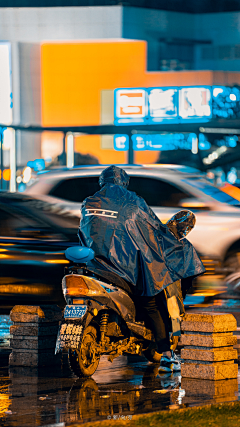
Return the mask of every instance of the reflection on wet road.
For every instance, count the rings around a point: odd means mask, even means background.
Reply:
[[[10,343],[10,326],[13,324],[10,319],[10,316],[4,315],[0,315],[0,347],[4,346],[8,346]]]
[[[149,364],[145,359],[135,360],[131,357],[122,357],[115,361],[115,366],[109,366],[107,359],[102,360],[100,368],[92,378],[84,382],[80,380],[76,381],[71,390],[68,411],[68,421],[78,421],[104,419],[131,418],[131,415],[138,413],[144,413],[152,411],[164,409],[176,403],[179,395],[180,383],[178,375],[159,378],[157,366]]]
[[[98,369],[92,378],[81,380],[73,376],[68,366],[65,353],[60,367],[50,370],[43,370],[38,373],[35,369],[27,368],[0,368],[0,424],[7,427],[24,426],[44,426],[55,423],[63,423],[67,426],[74,422],[84,422],[105,419],[130,419],[133,414],[143,413],[192,405],[215,402],[233,401],[238,399],[238,380],[210,382],[201,380],[183,380],[181,386],[181,377],[177,374],[159,375],[158,366],[148,363],[144,357],[121,356],[112,363],[108,362],[106,357],[102,358]]]

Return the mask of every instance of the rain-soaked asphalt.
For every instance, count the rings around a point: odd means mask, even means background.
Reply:
[[[49,369],[43,369],[39,372],[29,368],[7,368],[9,350],[7,349],[9,334],[9,326],[10,322],[8,316],[0,316],[0,425],[8,427],[21,426],[46,426],[56,424],[57,427],[70,426],[72,423],[106,419],[130,419],[133,414],[147,413],[153,411],[204,404],[240,400],[240,375],[238,380],[211,381],[182,379],[179,373],[163,375],[159,374],[157,365],[150,364],[144,357],[135,356],[120,356],[111,363],[107,360],[106,356],[102,357],[98,368],[93,377],[85,380],[79,380],[72,373],[68,366],[67,359],[67,354],[63,354],[61,365]],[[231,312],[237,317],[239,329],[240,327],[240,300],[219,300],[214,304],[194,308],[202,311],[209,310]]]

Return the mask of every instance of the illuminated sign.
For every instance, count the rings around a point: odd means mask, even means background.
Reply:
[[[148,150],[159,151],[161,151],[172,150],[176,148],[173,142],[174,135],[168,134],[157,134],[153,135],[148,135],[147,143],[148,147]]]
[[[131,140],[132,138],[133,146],[133,150],[136,151],[141,151],[146,150],[148,149],[146,143],[146,135],[132,135]]]
[[[140,123],[144,123],[147,115],[147,93],[145,89],[137,88],[135,89],[118,89],[114,91],[115,99],[114,103],[115,107],[115,124]]]
[[[148,91],[149,113],[148,118],[151,120],[149,121],[154,123],[158,122],[168,122],[169,120],[177,122],[178,116],[178,88],[149,88]]]
[[[199,119],[202,121],[210,119],[212,115],[211,106],[211,89],[206,87],[184,87],[179,89],[179,115],[182,120],[193,121],[199,121]]]
[[[155,151],[165,151],[181,149],[182,150],[191,150],[193,153],[194,146],[198,136],[194,133],[166,133],[164,134],[135,134],[131,136],[134,151],[142,151],[146,150]],[[128,135],[121,135],[119,134],[114,136],[114,149],[118,151],[124,151],[128,150],[129,146],[129,140]],[[207,139],[206,135],[200,134],[199,139],[198,150],[209,150],[211,147],[211,143]]]
[[[210,120],[212,116],[212,91],[211,87],[205,87],[199,86],[197,87],[157,87],[145,89],[144,88],[122,89],[116,89],[114,92],[114,122],[116,125],[146,123],[144,124],[165,123],[198,122],[206,122]],[[232,93],[230,98],[233,102],[238,95]]]
[[[166,133],[168,134],[151,134],[145,135],[139,134],[132,136],[133,144],[133,149],[138,151],[140,150],[163,151],[175,150],[176,149],[191,150],[193,141],[196,139],[196,134],[192,133],[185,133],[187,134],[177,133],[172,134]],[[138,140],[138,145],[133,142]],[[144,143],[144,149],[143,146],[143,141]]]
[[[115,134],[114,137],[114,149],[117,151],[127,151],[129,148],[129,136],[127,135],[123,135]]]
[[[0,123],[7,124],[12,124],[12,99],[11,78],[11,52],[10,43],[4,42],[0,42]]]

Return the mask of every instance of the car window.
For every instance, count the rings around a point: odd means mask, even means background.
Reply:
[[[188,199],[194,197],[178,187],[163,180],[145,177],[133,177],[133,175],[130,179],[130,183],[128,188],[130,191],[134,191],[138,195],[144,198],[148,205],[158,207],[178,207],[180,203],[183,199]]]
[[[73,202],[77,202],[81,203],[87,197],[92,195],[101,188],[98,183],[99,177],[97,176],[95,177],[81,177],[65,179],[60,182],[51,190],[49,194],[58,198],[66,200]]]

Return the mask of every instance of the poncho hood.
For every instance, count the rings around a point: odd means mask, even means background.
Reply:
[[[100,187],[102,187],[106,184],[108,183],[122,186],[126,188],[128,187],[129,183],[129,177],[127,173],[122,169],[116,166],[113,165],[109,167],[105,169],[104,169],[99,178],[99,183]]]

